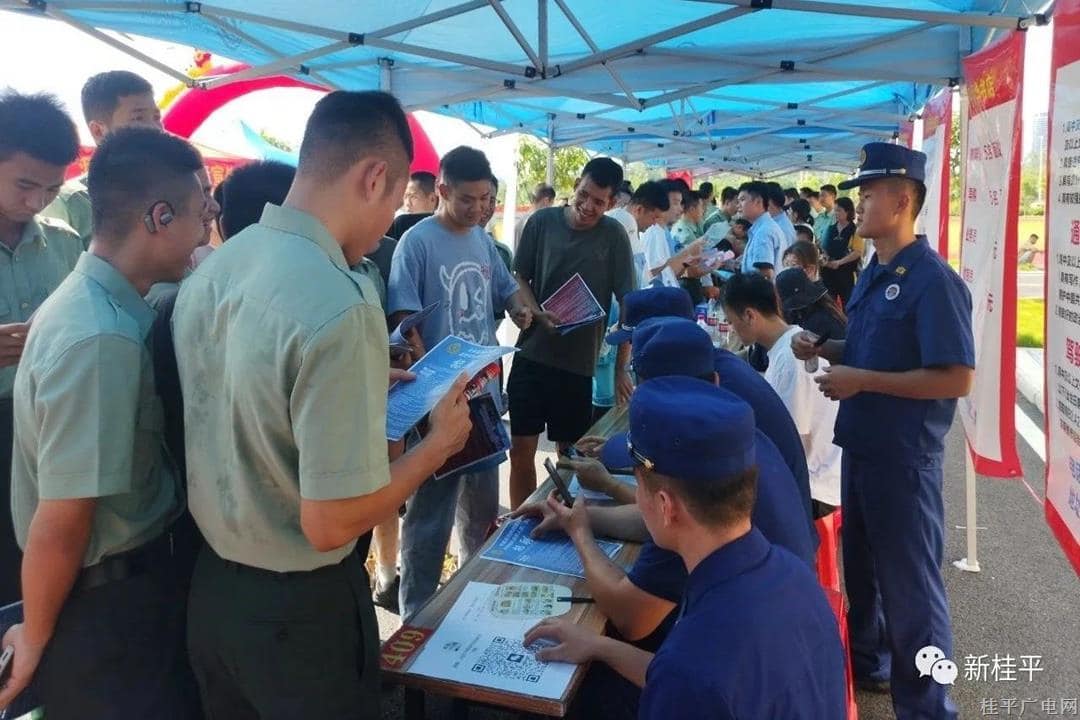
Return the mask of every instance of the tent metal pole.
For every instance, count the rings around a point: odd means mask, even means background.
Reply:
[[[962,571],[977,573],[981,570],[978,559],[977,516],[977,479],[970,445],[965,437],[964,447],[965,459],[965,523],[966,555],[952,564]],[[959,109],[961,160],[961,203],[966,205],[967,177],[967,161],[969,136],[968,129],[968,94],[966,86],[961,85],[959,89]],[[961,241],[961,268],[963,261],[963,245]]]
[[[736,7],[712,15],[665,30],[565,64],[559,64],[563,75],[621,56],[634,53],[651,45],[731,20],[756,11],[748,8]],[[724,1],[730,5],[737,3]]]
[[[228,85],[253,78],[269,76],[291,68],[296,68],[308,60],[351,49],[354,45],[347,41],[338,41],[329,45],[292,56],[285,57],[269,63],[253,67],[231,74],[214,77],[198,82],[198,86],[207,89]]]
[[[435,102],[428,102],[408,104],[403,107],[408,113],[417,110],[426,110],[437,107],[453,105],[458,103],[479,100],[504,93],[506,89],[502,87],[494,87],[482,90],[470,90],[459,93],[453,96],[444,97]],[[507,131],[509,132],[521,132],[520,128]]]
[[[427,48],[399,42],[376,38],[372,39],[365,36],[362,43],[369,46],[417,56],[446,61],[454,64],[491,70],[497,72],[505,73],[512,77],[519,77],[525,74],[525,67],[485,59],[477,57]]]
[[[556,148],[554,136],[555,136],[555,118],[554,114],[549,114],[548,120],[547,137],[547,153],[546,176],[546,184],[553,187],[554,185],[554,174],[555,152]]]
[[[439,11],[424,15],[390,26],[366,33],[365,38],[385,38],[400,34],[407,31],[435,23],[442,20],[479,9],[487,5],[487,0],[471,0],[471,1],[452,6]]]
[[[542,74],[544,70],[544,65],[537,53],[533,49],[530,44],[504,7],[501,0],[487,0],[490,6],[498,16],[532,63],[534,68]]]
[[[537,0],[538,8],[538,49],[541,67],[546,72],[549,61],[549,51],[548,34],[549,30],[548,11],[548,5],[547,0]]]
[[[270,46],[236,27],[228,25],[219,18],[211,15],[204,15],[204,19],[222,31],[230,34],[273,56],[280,58],[285,57],[282,53]],[[338,85],[328,80],[319,73],[311,71],[308,75],[329,89],[341,89]],[[353,67],[356,63],[349,63]]]
[[[392,84],[392,73],[394,62],[391,58],[380,58],[379,61],[380,74],[379,89],[385,92],[392,93],[393,89]]]
[[[565,0],[554,0],[562,12],[575,28],[578,33],[594,53],[600,52],[599,48],[581,23],[567,5]],[[601,64],[630,101],[639,107],[641,104],[625,81],[621,77],[610,64],[605,61]]]
[[[133,48],[99,30],[72,17],[65,12],[56,8],[50,3],[45,10],[45,14],[105,43],[110,46],[126,54],[147,64],[181,82],[188,87],[192,87],[196,84],[191,77],[161,62],[156,59]]]
[[[785,10],[847,16],[855,16],[906,21],[923,21],[964,26],[1011,29],[1022,29],[1041,22],[1037,15],[1017,16],[911,9],[865,4],[845,4],[820,0],[771,0],[771,10]],[[700,2],[751,7],[757,4],[757,0],[695,0]]]

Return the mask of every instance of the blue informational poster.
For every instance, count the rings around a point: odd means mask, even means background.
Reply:
[[[389,441],[398,441],[428,413],[446,393],[460,374],[464,373],[471,378],[486,366],[502,356],[516,351],[514,347],[478,345],[452,335],[445,338],[423,356],[410,370],[417,377],[413,380],[395,383],[389,390],[387,408],[386,435]]]
[[[566,575],[584,578],[585,572],[579,555],[571,540],[563,533],[550,533],[539,539],[532,538],[529,533],[541,523],[538,518],[521,517],[503,525],[496,540],[481,556],[486,559]],[[597,539],[597,544],[608,557],[613,559],[622,547],[621,543]]]

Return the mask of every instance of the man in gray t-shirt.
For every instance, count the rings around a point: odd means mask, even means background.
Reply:
[[[439,204],[436,214],[417,223],[404,234],[392,256],[387,305],[393,326],[409,313],[440,301],[443,307],[424,320],[419,332],[425,349],[430,349],[450,334],[481,345],[497,345],[495,311],[507,310],[518,327],[528,328],[533,314],[489,237],[478,224],[489,205],[492,191],[490,166],[483,152],[461,146],[446,154],[440,163]],[[481,547],[498,514],[498,460],[472,466],[465,472],[425,483],[408,502],[402,528],[400,606],[402,617],[407,619],[433,595],[440,579],[446,549],[456,513],[462,563]],[[488,385],[501,409],[501,395],[497,379]]]
[[[609,158],[595,158],[585,166],[569,206],[539,210],[526,222],[515,256],[515,271],[526,301],[531,305],[535,323],[521,334],[508,383],[512,439],[510,493],[513,508],[525,500],[536,488],[535,457],[539,436],[546,426],[548,437],[563,450],[587,431],[591,417],[592,379],[612,298],[620,302],[624,294],[635,289],[636,278],[629,239],[620,222],[603,214],[613,206],[614,197],[622,181],[622,169]],[[604,310],[604,318],[561,336],[553,327],[558,320],[540,311],[539,303],[544,301],[576,274],[580,275]],[[617,358],[617,377],[622,377],[625,357]]]

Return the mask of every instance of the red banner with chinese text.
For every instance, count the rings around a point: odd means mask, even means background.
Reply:
[[[952,89],[944,89],[932,98],[922,111],[923,123],[923,142],[922,151],[927,155],[926,172],[927,197],[918,220],[920,231],[926,235],[930,243],[945,260],[949,259],[949,207],[951,166],[950,151],[952,132]]]
[[[1024,34],[1013,31],[993,45],[962,60],[968,96],[966,147],[962,148],[966,176],[961,243],[961,275],[972,295],[976,362],[974,387],[969,395],[959,401],[960,415],[978,474],[1001,477],[1016,477],[1022,473],[1015,443],[1015,376],[1017,236],[1019,185]]]
[[[1046,251],[1045,376],[1046,460],[1045,513],[1048,523],[1076,572],[1080,575],[1080,0],[1059,0],[1054,10],[1053,51],[1051,67],[1046,225]]]
[[[252,161],[244,158],[204,157],[204,161],[211,181],[214,186],[218,185],[233,169]],[[90,160],[96,148],[83,146],[79,150],[79,157],[69,165],[65,173],[65,180],[71,179],[85,175],[88,171]]]

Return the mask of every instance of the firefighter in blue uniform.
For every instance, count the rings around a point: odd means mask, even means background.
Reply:
[[[957,399],[969,393],[974,375],[971,296],[960,278],[915,230],[915,221],[925,199],[925,154],[896,145],[874,142],[863,147],[858,174],[839,188],[858,187],[857,234],[874,239],[876,254],[860,277],[846,309],[849,317],[847,341],[829,341],[817,348],[805,332],[793,338],[794,353],[802,360],[819,354],[834,363],[818,382],[825,395],[840,401],[834,441],[843,448],[842,503],[844,518],[842,537],[853,666],[858,684],[866,689],[890,689],[898,720],[957,718],[946,687],[919,673],[915,665],[916,652],[927,646],[939,647],[948,659],[952,652],[952,633],[942,574],[944,524],[942,495],[944,440],[954,418]]]

